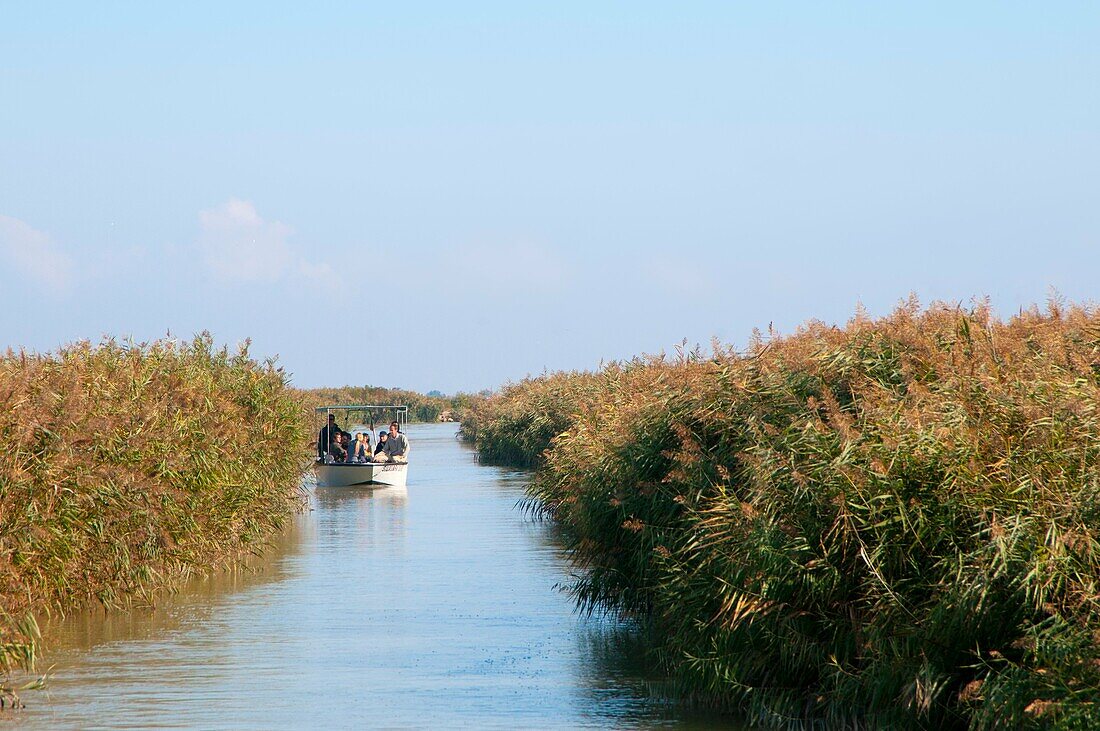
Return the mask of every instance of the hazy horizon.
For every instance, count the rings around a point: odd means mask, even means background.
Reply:
[[[712,340],[743,347],[754,327],[789,332],[810,318],[843,324],[861,303],[872,316],[884,315],[913,291],[925,302],[989,296],[1001,316],[1045,301],[1053,288],[1069,301],[1093,300],[1100,267],[1100,208],[1094,200],[1100,160],[1100,6],[1088,3],[885,6],[873,3],[673,6],[645,2],[627,6],[416,3],[386,6],[197,3],[177,7],[48,3],[6,8],[0,33],[0,232],[0,346],[48,350],[77,339],[188,337],[205,329],[228,345],[251,337],[256,357],[275,356],[300,387],[374,384],[448,393],[482,390],[548,370],[574,369]]]

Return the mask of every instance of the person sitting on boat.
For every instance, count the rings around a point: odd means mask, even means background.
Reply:
[[[329,413],[327,424],[321,428],[318,436],[317,445],[318,458],[322,460],[329,451],[335,436],[340,430],[336,425],[335,420],[335,415]]]
[[[385,446],[388,439],[388,432],[385,430],[380,430],[379,432],[377,444],[373,453],[373,461],[379,462],[386,461]]]
[[[389,432],[384,452],[389,462],[397,462],[406,463],[409,450],[409,444],[406,436],[399,431],[399,425],[396,420],[390,424]]]
[[[342,432],[336,431],[331,445],[329,451],[329,452],[334,462],[342,462],[346,461],[348,454],[347,450],[343,445]]]
[[[371,458],[370,446],[367,433],[359,432],[356,436],[356,438],[352,444],[352,448],[349,457],[349,461],[359,463],[367,461]]]

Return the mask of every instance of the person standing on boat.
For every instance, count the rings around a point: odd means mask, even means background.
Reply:
[[[330,413],[328,416],[327,424],[321,428],[318,436],[317,449],[319,459],[324,459],[325,454],[329,452],[335,436],[340,431],[335,422],[335,415]]]
[[[397,421],[393,421],[390,425],[388,437],[386,442],[385,453],[388,461],[393,462],[407,462],[407,458],[409,450],[409,444],[406,436],[399,431],[399,425]]]

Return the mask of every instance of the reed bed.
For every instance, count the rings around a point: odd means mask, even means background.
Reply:
[[[869,728],[1100,728],[1100,313],[1089,307],[1050,305],[1001,322],[984,303],[969,309],[911,302],[884,319],[854,318],[844,329],[811,322],[789,337],[756,340],[745,355],[718,348],[713,357],[645,358],[611,365],[594,374],[554,374],[517,383],[478,407],[463,428],[486,459],[541,465],[530,488],[531,508],[561,524],[581,573],[572,589],[583,609],[618,611],[646,624],[654,651],[685,700],[733,710],[773,727]]]
[[[95,601],[107,607],[150,601],[155,592],[259,550],[301,504],[300,480],[309,452],[311,436],[300,398],[289,390],[286,376],[270,362],[258,363],[248,356],[247,345],[235,353],[215,348],[205,333],[186,344],[164,341],[140,345],[82,342],[45,355],[9,351],[0,358],[0,609],[8,621],[0,623],[0,659],[8,668],[33,662],[36,616]]]
[[[583,372],[570,372],[528,379],[507,386],[499,393],[473,403],[466,413],[460,428],[460,437],[476,444],[481,458],[485,462],[522,467],[542,465],[550,441],[569,430],[578,416],[594,405],[600,393],[601,381],[596,375]]]

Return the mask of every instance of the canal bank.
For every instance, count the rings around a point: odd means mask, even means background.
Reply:
[[[410,425],[415,460],[407,492],[311,489],[311,507],[253,569],[194,582],[153,609],[119,613],[87,612],[47,626],[45,666],[53,666],[49,691],[24,695],[29,708],[12,717],[22,728],[137,727],[233,728],[460,727],[505,728],[714,727],[715,719],[688,718],[649,698],[645,675],[631,660],[615,624],[576,616],[571,599],[556,588],[569,580],[570,567],[546,524],[529,521],[519,507],[528,473],[478,465],[474,451],[456,441],[454,424]]]

